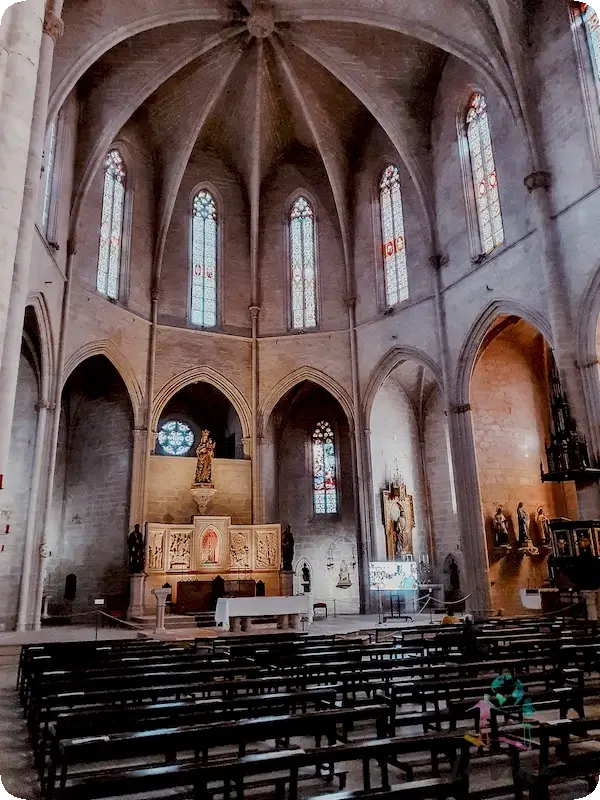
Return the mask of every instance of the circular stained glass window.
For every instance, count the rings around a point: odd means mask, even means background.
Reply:
[[[191,429],[186,423],[174,420],[172,420],[162,424],[158,433],[158,442],[164,453],[174,456],[182,456],[187,454],[191,448],[194,442],[194,434]]]

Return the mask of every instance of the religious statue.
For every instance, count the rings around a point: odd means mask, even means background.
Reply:
[[[519,502],[517,509],[518,533],[518,538],[519,544],[524,545],[530,540],[529,534],[529,516],[524,506],[523,502]]]
[[[292,534],[290,525],[289,524],[283,529],[281,540],[282,566],[282,570],[293,570],[294,544],[294,538]]]
[[[211,438],[208,430],[203,430],[201,434],[201,438],[196,450],[197,462],[194,485],[210,485],[212,477],[212,462],[214,455],[215,445]]]
[[[135,524],[134,529],[129,535],[127,541],[129,552],[129,570],[130,574],[138,574],[144,572],[144,559],[145,555],[144,538],[139,524]]]
[[[509,544],[508,527],[508,523],[503,513],[502,506],[498,506],[493,520],[495,540],[495,547],[502,547]]]
[[[336,588],[349,588],[352,584],[350,579],[349,570],[345,560],[342,560],[340,567],[338,583],[337,582]]]
[[[537,511],[537,515],[536,520],[539,532],[540,542],[543,546],[547,544],[550,538],[550,533],[549,520],[545,514],[543,507],[539,507]]]
[[[311,589],[311,577],[310,570],[307,563],[305,561],[301,569],[302,586],[304,593],[310,593]]]

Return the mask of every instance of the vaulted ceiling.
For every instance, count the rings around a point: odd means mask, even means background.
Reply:
[[[376,125],[382,128],[406,165],[427,214],[431,208],[429,136],[433,103],[445,57],[453,53],[487,76],[517,115],[519,106],[518,82],[513,80],[511,55],[504,46],[520,23],[520,0],[430,0],[418,3],[403,0],[273,0],[267,3],[249,0],[172,0],[167,4],[153,0],[66,0],[64,9],[65,35],[55,48],[50,114],[55,114],[76,85],[80,107],[75,179],[74,218],[110,143],[131,118],[141,120],[157,171],[155,265],[159,273],[164,243],[177,193],[188,162],[199,151],[213,152],[239,176],[256,220],[262,187],[282,158],[300,146],[321,158],[335,202],[346,259],[350,260],[350,185],[364,142]]]

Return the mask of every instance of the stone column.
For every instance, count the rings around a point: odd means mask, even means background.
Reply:
[[[159,633],[165,630],[164,619],[165,621],[165,610],[166,600],[171,590],[167,588],[156,588],[151,590],[151,594],[155,595],[156,601],[156,617],[155,632]]]
[[[252,305],[249,309],[251,317],[252,337],[251,362],[251,397],[252,431],[251,484],[252,524],[259,524],[261,514],[259,465],[258,419],[259,366],[258,357],[258,320],[260,309],[258,305]]]
[[[0,419],[12,421],[14,410],[20,355],[23,323],[29,285],[33,238],[37,218],[41,168],[46,127],[52,65],[55,43],[63,31],[63,24],[59,17],[63,0],[51,0],[46,9],[43,26],[43,33],[39,55],[39,64],[25,176],[24,192],[12,279],[12,283],[0,372]],[[11,424],[0,425],[0,474],[5,474],[8,464]]]
[[[5,33],[5,68],[0,107],[0,195],[0,354],[4,354],[4,343],[12,284],[13,273],[24,193],[33,110],[37,81],[44,11],[44,0],[27,0],[27,2],[18,2],[5,13],[2,27]],[[1,428],[10,430],[10,418],[4,417]],[[0,389],[0,397],[4,392],[3,385]]]
[[[42,483],[43,471],[46,467],[45,451],[48,410],[54,410],[53,404],[46,402],[41,402],[36,407],[38,414],[35,441],[33,473],[29,501],[29,505],[26,530],[19,598],[19,605],[17,623],[17,630],[22,631],[27,629],[30,616],[31,579],[34,568],[35,528],[38,517],[40,501],[40,490]]]
[[[147,575],[146,573],[138,573],[134,574],[130,574],[130,600],[126,618],[130,620],[136,617],[143,617],[144,613],[144,602],[145,582]],[[164,610],[163,617],[164,619]]]
[[[455,482],[460,530],[459,534],[463,552],[463,586],[471,596],[467,603],[469,610],[477,616],[488,616],[492,610],[489,576],[489,567],[481,505],[472,421],[471,405],[455,406],[450,416],[449,423],[455,474],[461,478]]]

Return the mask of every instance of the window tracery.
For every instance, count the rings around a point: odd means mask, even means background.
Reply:
[[[337,492],[336,459],[334,433],[328,421],[320,421],[312,435],[313,498],[315,514],[334,514],[338,512]]]
[[[208,190],[202,189],[194,198],[192,206],[192,269],[190,296],[190,323],[204,327],[215,327],[217,323],[217,248],[218,218],[216,201]]]
[[[193,432],[188,424],[179,420],[168,420],[160,426],[157,436],[157,441],[163,454],[174,456],[183,456],[187,454],[193,446],[195,437]]]
[[[126,168],[120,152],[116,149],[111,149],[107,155],[104,164],[104,178],[97,277],[97,289],[106,296],[114,300],[118,300],[122,257],[125,199],[126,175]]]
[[[290,245],[291,291],[292,328],[297,329],[315,328],[317,324],[316,299],[316,263],[314,212],[312,206],[306,198],[302,196],[296,199],[292,206],[289,217]]]
[[[485,96],[479,92],[475,92],[471,97],[468,105],[466,117],[466,129],[477,215],[482,251],[487,255],[504,242],[504,233],[500,202],[496,169],[491,139]]]
[[[53,189],[56,154],[58,120],[55,118],[50,128],[48,139],[47,155],[44,172],[42,217],[41,221],[43,230],[46,235],[48,234],[49,215]]]
[[[406,252],[406,247],[399,172],[398,167],[389,164],[382,173],[379,184],[380,198],[380,209],[384,268],[385,298],[386,306],[392,306],[409,298]]]

